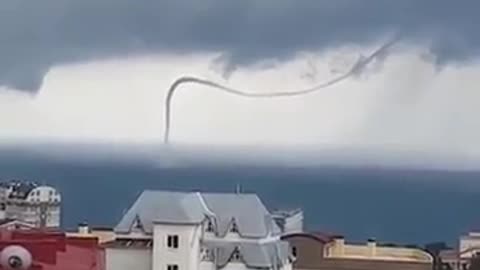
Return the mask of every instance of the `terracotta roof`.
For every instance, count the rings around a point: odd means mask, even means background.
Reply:
[[[282,235],[282,239],[287,239],[291,237],[306,237],[314,239],[323,243],[327,243],[332,241],[336,238],[343,238],[343,236],[335,234],[326,233],[324,232],[315,231],[313,232],[299,232],[287,234],[283,236]]]

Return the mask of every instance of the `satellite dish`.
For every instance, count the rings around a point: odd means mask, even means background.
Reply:
[[[30,268],[32,263],[32,256],[28,250],[21,246],[17,245],[13,245],[5,248],[1,251],[0,256],[0,264],[3,269],[16,270],[26,270]]]

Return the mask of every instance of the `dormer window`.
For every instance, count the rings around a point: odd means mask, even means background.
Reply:
[[[212,250],[208,249],[209,248],[204,248],[202,251],[202,256],[203,254],[202,259],[204,261],[212,261],[213,259],[213,254]]]
[[[206,232],[214,232],[214,230],[213,223],[209,220],[208,219],[206,230]]]
[[[236,223],[233,219],[230,229],[230,232],[234,233],[238,233],[238,228]]]
[[[142,227],[141,223],[137,220],[136,221],[134,224],[134,228],[137,229],[142,229]]]
[[[140,230],[143,231],[143,226],[141,222],[139,217],[137,216],[134,221],[132,225],[132,228],[136,230]]]
[[[238,249],[236,249],[232,255],[232,261],[240,261],[241,257],[240,253]]]

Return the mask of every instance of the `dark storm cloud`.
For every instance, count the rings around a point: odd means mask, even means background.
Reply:
[[[480,2],[471,0],[456,1],[446,0],[311,0],[241,0],[68,0],[1,0],[0,5],[0,85],[35,92],[41,85],[43,77],[51,67],[58,64],[134,54],[167,51],[221,51],[226,54],[220,61],[225,65],[224,73],[228,76],[239,65],[249,64],[259,59],[272,58],[285,59],[298,50],[327,48],[348,42],[367,43],[393,31],[401,31],[407,39],[417,42],[431,42],[432,52],[436,54],[438,63],[471,59],[480,51],[480,36],[476,27],[480,22],[477,13],[480,8]]]

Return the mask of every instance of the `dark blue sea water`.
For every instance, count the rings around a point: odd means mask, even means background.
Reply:
[[[194,190],[215,191],[234,191],[236,184],[241,184],[243,191],[257,193],[270,208],[303,208],[305,212],[307,229],[342,233],[353,240],[361,241],[373,236],[382,241],[420,244],[432,241],[442,240],[454,243],[460,234],[480,223],[480,173],[431,170],[420,170],[369,168],[364,167],[348,168],[333,166],[317,166],[289,168],[282,166],[230,166],[222,165],[171,167],[152,166],[150,162],[116,159],[115,153],[97,160],[93,151],[90,159],[88,151],[76,162],[76,155],[47,157],[37,151],[12,148],[0,148],[0,179],[29,179],[51,184],[59,188],[63,195],[63,214],[65,227],[72,228],[79,222],[85,220],[94,225],[115,225],[124,211],[144,189]],[[49,148],[41,150],[49,152]]]

